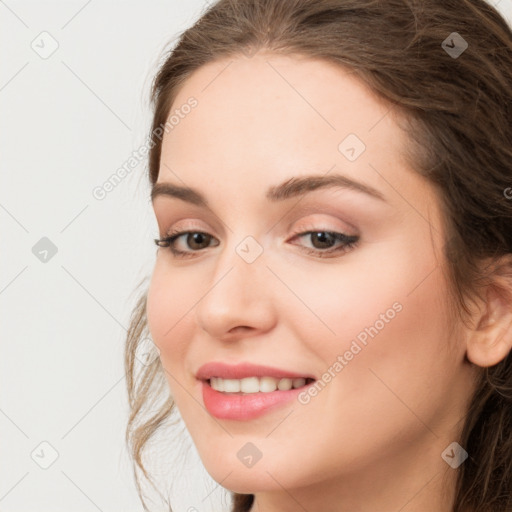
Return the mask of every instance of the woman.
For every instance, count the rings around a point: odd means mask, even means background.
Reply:
[[[413,512],[511,512],[512,506],[512,31],[495,9],[481,0],[411,2],[402,0],[219,0],[183,35],[160,68],[153,85],[154,114],[148,166],[152,200],[160,235],[154,272],[134,311],[126,347],[126,371],[132,413],[126,434],[135,460],[148,478],[142,459],[143,447],[177,408],[211,477],[233,493],[233,511]],[[136,365],[136,351],[149,334],[161,355],[145,366]],[[165,398],[156,411],[153,407],[158,396]]]

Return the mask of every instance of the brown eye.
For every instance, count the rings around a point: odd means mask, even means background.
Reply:
[[[310,235],[313,246],[318,249],[327,249],[333,246],[336,242],[336,238],[333,233],[322,231],[317,232],[311,232]]]
[[[186,245],[192,249],[198,250],[208,247],[210,242],[212,238],[211,236],[205,233],[199,232],[190,232],[186,238]]]
[[[319,257],[330,257],[336,254],[342,255],[355,247],[359,240],[359,236],[355,235],[348,235],[336,232],[324,230],[311,230],[297,234],[292,238],[305,238],[309,243],[311,247],[302,246],[302,250],[309,254],[315,255]]]
[[[211,242],[215,237],[203,232],[193,231],[179,231],[171,233],[168,237],[154,240],[155,244],[161,247],[169,248],[172,253],[176,256],[183,257],[193,255],[193,253],[209,247]],[[184,249],[179,249],[177,246],[180,239],[185,246]]]

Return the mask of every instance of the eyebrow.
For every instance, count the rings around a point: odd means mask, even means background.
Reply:
[[[354,190],[363,193],[380,200],[386,202],[385,198],[381,192],[370,186],[351,179],[343,175],[315,176],[307,175],[309,176],[293,177],[280,184],[270,187],[267,191],[265,196],[268,201],[276,202],[303,195],[318,189],[325,188],[339,187]],[[177,198],[201,207],[209,207],[207,199],[198,191],[190,187],[178,185],[166,182],[161,182],[154,185],[151,192],[151,200],[153,203],[157,196],[165,196]]]

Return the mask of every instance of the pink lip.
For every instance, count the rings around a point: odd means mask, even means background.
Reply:
[[[298,394],[305,390],[307,386],[296,389],[291,389],[286,391],[262,392],[249,394],[239,393],[225,393],[214,390],[207,381],[213,377],[220,377],[226,379],[240,379],[253,376],[260,377],[269,376],[277,379],[284,378],[307,378],[315,380],[313,376],[267,366],[242,363],[235,365],[229,365],[218,362],[210,362],[200,367],[196,374],[196,378],[201,381],[203,400],[206,408],[211,415],[219,419],[242,420],[250,420],[258,417],[297,398]]]
[[[292,401],[297,398],[298,394],[305,390],[308,386],[303,387],[286,391],[277,391],[265,393],[260,392],[252,394],[235,393],[229,394],[216,391],[206,381],[202,381],[202,396],[206,408],[211,415],[219,419],[236,420],[250,420],[258,417],[276,408]]]
[[[269,376],[277,379],[282,378],[308,378],[315,379],[315,377],[309,374],[302,374],[272,367],[259,365],[255,365],[250,363],[242,363],[235,365],[230,365],[219,362],[209,362],[200,367],[196,374],[196,378],[204,381],[214,377],[220,377],[226,379],[240,379],[253,376],[260,377]]]

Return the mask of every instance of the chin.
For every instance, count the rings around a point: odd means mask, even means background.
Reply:
[[[258,470],[254,468],[241,470],[235,470],[226,478],[227,473],[224,469],[216,468],[214,472],[207,471],[218,484],[232,492],[243,494],[252,494],[264,491],[283,490],[270,476],[263,467]]]

